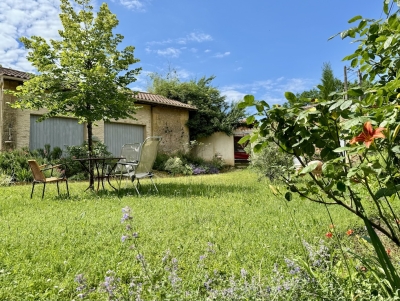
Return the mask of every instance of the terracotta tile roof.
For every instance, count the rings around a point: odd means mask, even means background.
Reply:
[[[188,109],[189,110],[198,110],[195,106],[187,104],[174,100],[172,100],[162,96],[144,92],[138,92],[134,97],[137,101],[137,103],[148,104],[154,104],[170,106]],[[2,75],[16,78],[25,79],[29,79],[29,73],[19,71],[8,68],[0,67],[0,76]]]
[[[148,104],[157,104],[161,105],[172,106],[181,108],[185,108],[189,110],[197,110],[197,108],[193,105],[188,104],[178,101],[169,99],[163,96],[158,95],[144,92],[137,92],[134,97],[136,99],[137,103]]]
[[[0,65],[0,75],[2,75],[16,78],[25,79],[29,79],[29,73],[19,71],[7,68],[1,67]]]

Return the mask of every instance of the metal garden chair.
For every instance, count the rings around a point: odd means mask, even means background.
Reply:
[[[140,179],[146,178],[150,178],[151,181],[156,191],[159,192],[152,178],[155,175],[151,172],[156,158],[161,137],[147,137],[141,145],[138,161],[132,163],[126,162],[122,162],[118,164],[123,165],[121,168],[121,177],[126,177],[131,179],[139,196],[140,196],[139,188],[140,186]],[[137,184],[133,183],[137,179]]]

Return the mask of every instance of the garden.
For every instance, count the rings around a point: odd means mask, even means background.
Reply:
[[[338,207],[327,208],[321,204],[311,203],[296,197],[289,202],[282,196],[276,196],[270,186],[286,191],[284,186],[278,186],[249,169],[210,175],[156,177],[159,194],[151,190],[152,185],[144,180],[142,185],[143,195],[139,198],[131,185],[121,187],[120,191],[83,192],[88,183],[70,181],[70,199],[61,188],[61,196],[57,195],[55,185],[49,185],[44,200],[39,196],[29,199],[31,185],[12,185],[0,188],[2,199],[0,217],[1,236],[0,267],[0,300],[334,300],[389,300],[388,288],[380,270],[375,265],[375,256],[363,223],[355,216]],[[397,258],[397,249],[389,241],[386,246],[391,258]]]
[[[94,21],[88,0],[82,0],[84,10],[77,15],[68,0],[61,0],[66,41],[51,48],[39,37],[21,39],[27,48],[33,49],[28,58],[41,73],[11,93],[16,97],[13,108],[49,108],[42,119],[65,114],[73,115],[87,124],[87,145],[69,147],[65,152],[46,144],[43,149],[32,151],[25,149],[0,153],[0,193],[2,197],[0,211],[0,300],[400,300],[399,254],[400,240],[400,134],[399,23],[398,11],[390,13],[395,2],[383,1],[384,20],[371,20],[356,16],[349,21],[353,27],[338,34],[342,39],[349,38],[359,45],[356,51],[343,59],[361,72],[359,82],[338,85],[328,65],[324,65],[322,82],[317,89],[299,94],[285,92],[286,104],[271,104],[247,94],[237,106],[238,115],[248,109],[247,124],[255,130],[239,142],[248,143],[251,165],[245,170],[225,169],[222,160],[206,162],[187,154],[159,155],[155,163],[157,192],[143,179],[140,198],[131,183],[117,182],[118,191],[85,191],[87,175],[74,159],[89,156],[110,156],[102,143],[93,143],[92,127],[96,121],[130,117],[137,110],[132,102],[128,109],[125,105],[132,96],[127,84],[134,81],[141,68],[116,76],[136,61],[131,45],[121,52],[115,46],[123,39],[119,35],[96,48],[107,53],[87,58],[84,64],[78,62],[86,52],[75,54],[75,40],[89,28],[98,26],[112,35],[112,30],[118,23],[105,4],[101,5],[99,14],[109,16],[109,25]],[[54,185],[48,187],[44,200],[36,195],[30,200],[31,176],[27,164],[29,158],[36,158],[40,164],[60,163],[67,167],[57,171],[70,179],[70,197],[63,190],[59,196]],[[52,62],[59,54],[65,66],[86,66],[78,73],[66,74],[62,66]],[[99,86],[108,87],[105,91],[86,93]],[[119,58],[111,66],[107,60],[109,56]],[[200,83],[206,86],[212,79],[203,78]],[[104,113],[104,107],[112,108],[109,115]],[[104,68],[92,67],[102,63]]]

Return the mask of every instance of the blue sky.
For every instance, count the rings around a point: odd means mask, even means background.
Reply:
[[[125,38],[122,46],[132,45],[136,47],[135,56],[141,61],[132,67],[142,67],[142,72],[131,88],[145,92],[150,82],[149,73],[156,72],[164,76],[171,68],[177,70],[181,80],[199,79],[203,76],[216,76],[213,83],[229,101],[237,101],[247,94],[253,94],[259,100],[263,99],[270,103],[284,103],[284,91],[301,92],[312,88],[319,84],[323,62],[330,62],[336,77],[343,79],[343,70],[345,63],[341,59],[355,50],[357,45],[349,39],[341,40],[339,36],[328,42],[329,37],[350,27],[347,21],[358,14],[366,18],[383,18],[382,7],[383,0],[365,0],[283,1],[253,0],[246,1],[230,0],[97,0],[92,2],[96,8],[103,2],[107,2],[111,11],[116,15],[120,22],[115,32],[122,34]],[[57,30],[61,28],[58,16],[59,0],[0,0],[0,62],[3,66],[24,71],[35,71],[25,58],[26,52],[18,40],[22,36],[38,35],[47,38],[58,38]],[[349,80],[356,80],[356,72],[349,72]]]

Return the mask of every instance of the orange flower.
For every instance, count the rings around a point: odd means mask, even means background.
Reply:
[[[391,249],[387,249],[386,252],[390,257],[391,254]]]
[[[348,229],[350,230],[346,231],[346,234],[349,236],[353,234],[353,230],[352,229]]]
[[[335,227],[332,223],[331,225],[330,223],[329,228],[333,229]]]
[[[333,235],[332,232],[328,232],[324,235],[328,238],[332,238]]]
[[[379,127],[374,130],[371,124],[369,121],[365,123],[364,124],[362,133],[355,137],[350,141],[350,144],[353,144],[357,142],[364,142],[365,146],[368,148],[374,140],[376,138],[385,138],[385,135],[381,132],[386,129],[385,128]]]

